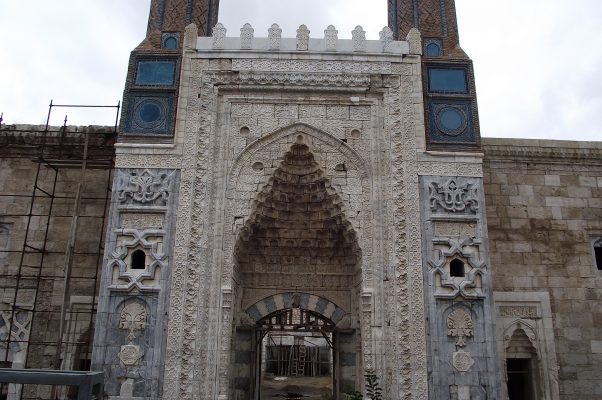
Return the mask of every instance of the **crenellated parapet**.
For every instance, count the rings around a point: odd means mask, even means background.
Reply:
[[[217,23],[214,28],[212,37],[199,37],[196,43],[196,49],[200,51],[251,51],[274,52],[305,52],[375,54],[404,55],[412,54],[410,41],[399,41],[393,40],[393,33],[389,27],[384,27],[379,34],[380,40],[367,40],[365,31],[358,25],[351,33],[352,39],[339,39],[337,30],[333,25],[329,25],[322,33],[318,33],[316,37],[312,37],[312,33],[305,24],[298,27],[295,38],[281,38],[282,30],[277,24],[273,24],[266,32],[267,36],[256,36],[256,30],[247,22],[240,30],[240,36],[227,36],[228,30],[223,24]]]

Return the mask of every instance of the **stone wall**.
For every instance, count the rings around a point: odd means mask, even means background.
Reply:
[[[484,177],[493,283],[496,294],[498,341],[507,341],[513,333],[509,326],[518,322],[539,355],[543,355],[538,376],[541,398],[581,399],[602,397],[602,373],[600,367],[602,360],[602,273],[596,268],[593,253],[593,242],[602,235],[602,143],[504,139],[486,139],[484,143]],[[546,315],[546,303],[549,296],[550,315]]]
[[[81,175],[77,160],[82,157],[84,135],[90,135],[90,160],[95,169],[87,169],[75,239],[72,273],[67,298],[69,303],[63,340],[62,369],[89,369],[91,336],[94,326],[95,315],[93,311],[97,293],[97,275],[100,269],[104,228],[103,224],[107,191],[112,179],[110,165],[112,159],[114,134],[109,129],[98,127],[68,127],[65,131],[53,126],[46,135],[44,159],[50,163],[39,162],[44,126],[10,125],[0,128],[0,264],[0,312],[2,337],[6,338],[15,303],[20,310],[16,312],[8,360],[14,368],[55,368],[54,357],[63,301],[65,254],[70,231],[76,192]],[[30,395],[42,395],[49,388],[29,386]],[[1,362],[6,355],[6,339],[0,345]],[[31,198],[40,166],[33,206]],[[23,252],[25,239],[29,247]]]

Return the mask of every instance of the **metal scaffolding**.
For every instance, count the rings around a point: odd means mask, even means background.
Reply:
[[[24,212],[0,214],[1,219],[17,221],[22,227],[22,238],[16,246],[3,251],[19,261],[0,269],[0,289],[5,297],[11,297],[8,310],[0,310],[0,321],[8,335],[0,338],[0,344],[5,350],[2,366],[16,368],[89,370],[99,281],[104,250],[104,229],[111,196],[112,175],[114,162],[114,143],[116,138],[120,106],[100,106],[57,104],[50,102],[45,126],[42,131],[0,129],[0,143],[16,151],[9,151],[0,158],[27,158],[32,162],[33,180],[29,185],[30,193],[18,192],[9,193],[0,191],[0,197],[11,198],[22,205],[27,204]],[[115,109],[115,122],[112,127],[69,131],[66,116],[63,126],[57,129],[50,126],[51,116],[56,108],[104,108]],[[97,181],[104,175],[106,190],[86,187],[91,173]],[[81,241],[83,227],[87,235],[97,235],[98,239],[93,249]],[[21,349],[25,356],[17,365],[9,360],[10,349]],[[58,224],[66,225],[68,220],[70,226],[66,238],[58,238]],[[25,390],[12,398],[28,398]],[[50,398],[63,398],[54,389]],[[79,354],[78,360],[69,359],[69,354]],[[66,243],[64,249],[57,248],[56,242]],[[79,299],[75,307],[72,301],[74,297]],[[89,191],[96,191],[97,195],[89,195]],[[77,282],[77,291],[72,290]],[[74,265],[79,272],[74,273]]]

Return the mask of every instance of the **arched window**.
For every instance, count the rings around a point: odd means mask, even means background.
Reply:
[[[465,277],[465,273],[464,262],[458,259],[453,259],[450,263],[450,275],[453,277]]]
[[[602,271],[602,238],[599,238],[598,240],[594,242],[594,250],[595,262],[597,269]]]
[[[426,56],[431,57],[438,57],[442,56],[441,46],[439,43],[435,42],[431,42],[426,45]]]
[[[174,37],[169,37],[164,41],[164,45],[163,47],[167,49],[177,49],[178,45],[177,39]]]
[[[140,250],[137,250],[132,253],[131,260],[131,268],[134,269],[145,269],[146,265],[146,255],[144,251]]]

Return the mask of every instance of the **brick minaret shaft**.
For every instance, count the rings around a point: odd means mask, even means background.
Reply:
[[[406,37],[409,31],[412,27],[416,27],[421,33],[423,39],[434,38],[441,39],[443,46],[443,52],[445,57],[456,58],[468,58],[460,46],[455,5],[455,0],[388,0],[389,26],[401,41]]]
[[[199,30],[199,35],[204,36],[210,36],[212,27],[217,23],[218,10],[219,8],[219,0],[152,0],[151,5],[147,33],[147,38],[157,32],[163,33],[168,32],[183,32],[185,27],[191,23],[195,23]]]

